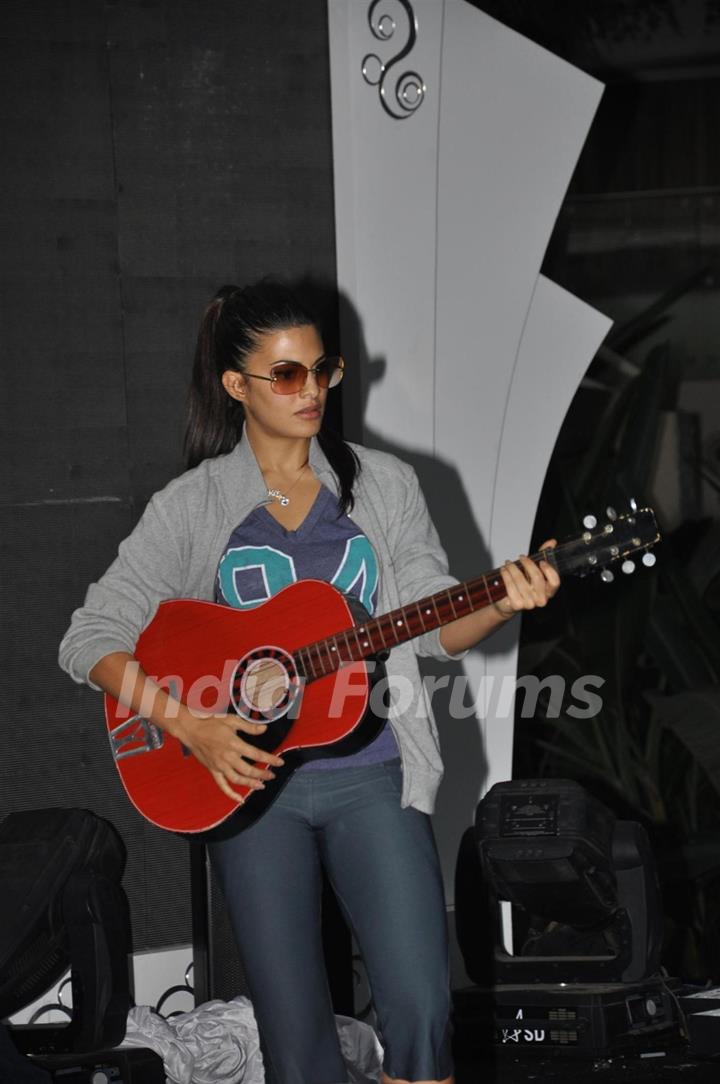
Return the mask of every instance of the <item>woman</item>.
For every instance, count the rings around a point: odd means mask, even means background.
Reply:
[[[194,597],[253,607],[296,578],[327,579],[379,614],[454,585],[412,468],[390,455],[346,444],[322,426],[328,390],[342,379],[342,359],[326,357],[316,320],[287,288],[267,282],[243,289],[224,287],[207,308],[201,324],[193,372],[186,446],[189,470],[152,498],[140,522],[103,578],[91,587],[61,646],[61,664],[74,678],[119,696],[136,712],[151,683],[133,657],[137,637],[163,598]],[[392,650],[386,667],[412,687],[412,695],[390,709],[389,722],[368,746],[353,755],[314,761],[297,770],[268,811],[252,826],[225,842],[211,844],[211,859],[224,888],[260,1032],[267,1077],[274,1084],[338,1084],[347,1077],[337,1038],[323,964],[319,920],[320,865],[324,866],[360,947],[369,974],[385,1056],[383,1081],[451,1082],[448,963],[442,883],[429,820],[441,772],[436,733],[417,668],[416,653],[455,658],[521,610],[544,605],[560,584],[554,569],[523,557],[502,569],[506,598]],[[191,750],[227,796],[239,799],[238,786],[262,788],[282,759],[255,749],[252,739],[266,728],[231,715],[199,715],[157,688],[151,719]]]

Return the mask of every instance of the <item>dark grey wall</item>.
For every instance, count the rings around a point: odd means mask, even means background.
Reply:
[[[4,199],[0,211],[0,296],[3,310],[1,415],[3,632],[3,734],[0,774],[0,817],[12,810],[56,804],[86,806],[113,820],[125,838],[130,855],[126,886],[131,898],[136,949],[189,940],[186,844],[147,827],[125,800],[109,756],[99,695],[73,685],[56,667],[56,646],[89,581],[104,570],[152,492],[178,472],[184,398],[199,314],[217,286],[273,272],[335,280],[326,0],[30,0],[3,7],[0,52]]]

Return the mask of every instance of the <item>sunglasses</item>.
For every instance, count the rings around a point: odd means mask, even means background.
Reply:
[[[328,356],[321,358],[310,368],[297,361],[280,361],[271,366],[270,376],[244,372],[244,376],[270,381],[272,391],[279,395],[297,394],[305,387],[309,374],[313,374],[319,388],[324,390],[337,386],[342,379],[344,370],[344,360],[339,356]]]

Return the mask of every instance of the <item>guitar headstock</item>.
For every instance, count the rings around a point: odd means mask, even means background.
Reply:
[[[632,500],[629,513],[618,515],[612,507],[606,510],[606,522],[599,525],[594,516],[586,516],[583,522],[585,529],[581,535],[563,542],[554,551],[556,565],[561,573],[583,576],[598,571],[603,582],[612,582],[614,574],[608,566],[621,562],[621,570],[628,575],[634,571],[635,563],[631,556],[641,554],[642,563],[649,567],[655,563],[655,556],[650,550],[661,538],[653,510],[648,508],[638,509]]]

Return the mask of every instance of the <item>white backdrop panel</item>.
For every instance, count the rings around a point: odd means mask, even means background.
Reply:
[[[371,3],[329,0],[329,15],[338,268],[338,283],[352,309],[344,313],[343,349],[352,361],[343,390],[348,436],[364,440],[363,422],[372,416],[372,425],[412,447],[420,435],[420,447],[429,447],[422,434],[432,434],[434,409],[433,396],[435,313],[435,239],[437,140],[442,27],[444,0],[422,4],[422,28],[412,53],[412,67],[421,72],[432,91],[412,117],[401,121],[388,116],[381,105],[378,88],[365,82],[361,72],[363,57],[376,52],[387,64],[409,36],[408,16],[399,0],[386,0],[378,13],[391,12],[398,27],[390,40],[381,41],[372,35],[368,20]],[[379,393],[372,396],[373,408],[364,415],[363,406],[369,395],[370,370],[363,363],[369,358],[380,358],[387,362]]]
[[[342,345],[352,362],[343,397],[349,435],[400,454],[416,467],[455,572],[464,578],[526,548],[547,463],[570,398],[608,326],[608,321],[538,275],[550,232],[601,93],[600,84],[459,0],[329,0],[338,280],[344,301],[341,318]],[[458,840],[487,781],[511,775],[512,723],[473,718],[442,723],[447,710],[436,696],[443,748],[452,784],[442,789],[435,824],[449,888]],[[425,86],[424,98],[400,120],[390,115],[361,71],[367,54],[376,54],[388,68],[386,101],[398,112],[393,87],[404,72],[419,73]],[[464,662],[473,697],[483,675],[515,673],[517,622]]]
[[[505,556],[513,556],[532,530],[539,495],[555,439],[580,378],[578,359],[593,357],[612,322],[540,274],[533,295],[509,389],[497,461],[497,481],[490,543],[498,565]],[[493,652],[475,651],[464,660],[469,685],[484,707],[479,713],[485,760],[479,762],[468,730],[474,720],[452,720],[448,711],[440,729],[446,771],[453,784],[441,789],[434,825],[450,900],[452,896],[454,864],[460,835],[473,818],[477,801],[488,787],[512,775],[513,726],[512,701],[499,696],[504,680],[517,671],[517,622],[512,622],[495,635]],[[468,753],[476,771],[468,771]]]

